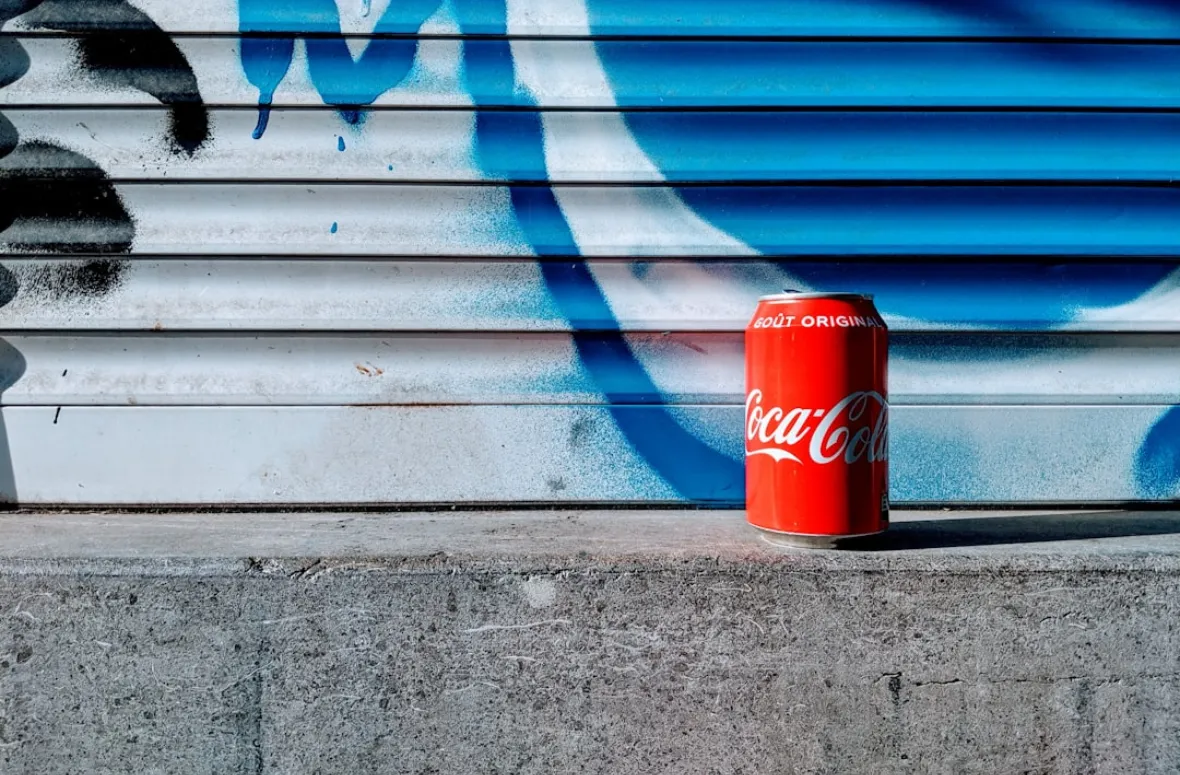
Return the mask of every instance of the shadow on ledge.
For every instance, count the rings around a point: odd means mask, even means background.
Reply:
[[[1033,543],[1180,534],[1180,511],[1106,511],[1035,515],[926,519],[894,523],[884,535],[841,542],[840,549],[860,551],[891,551]]]

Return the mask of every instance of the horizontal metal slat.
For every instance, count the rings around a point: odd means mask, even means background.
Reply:
[[[893,331],[984,329],[1110,331],[1180,331],[1180,273],[1172,264],[1109,259],[1101,262],[1041,262],[1024,258],[976,260],[949,256],[928,262],[895,260],[773,261],[597,260],[585,262],[585,274],[564,272],[575,264],[515,259],[437,260],[290,259],[275,257],[182,260],[149,258],[9,259],[0,262],[0,330],[31,332],[40,330],[370,331],[568,331],[572,330],[679,331],[743,331],[760,296],[787,287],[817,290],[871,292]]]
[[[1143,0],[1045,0],[1023,6],[991,4],[977,6],[955,2],[917,3],[900,0],[827,0],[821,4],[804,0],[734,0],[720,4],[712,0],[593,0],[575,3],[550,1],[512,4],[507,10],[503,0],[469,0],[453,12],[452,25],[471,35],[503,34],[506,22],[512,35],[654,35],[686,36],[867,35],[964,36],[1180,38],[1180,13],[1166,3]],[[173,33],[236,33],[242,30],[284,30],[306,33],[370,32],[375,29],[392,34],[435,34],[451,32],[452,27],[424,21],[430,7],[399,3],[351,4],[256,3],[242,6],[231,0],[206,0],[198,5],[164,0],[137,0],[139,14],[117,5],[92,2],[64,2],[15,19],[7,26],[21,30],[68,29],[148,30],[156,26]]]
[[[273,180],[382,182],[569,181],[604,182],[830,180],[1051,180],[1170,181],[1180,177],[1180,113],[1083,113],[683,112],[553,112],[517,120],[544,123],[547,163],[537,166],[537,148],[527,131],[506,136],[494,169],[472,163],[469,151],[476,131],[473,111],[379,111],[369,116],[359,132],[330,110],[273,110],[265,136],[253,138],[257,115],[248,109],[220,109],[210,112],[211,135],[194,156],[178,153],[161,140],[170,132],[170,114],[160,109],[6,110],[5,115],[25,143],[0,161],[0,176],[51,177],[85,174],[96,164],[114,181]],[[603,140],[622,127],[614,144]],[[628,152],[636,143],[643,154]]]
[[[741,407],[683,407],[471,406],[467,407],[62,407],[7,407],[0,412],[6,457],[0,467],[0,493],[26,504],[347,504],[449,502],[740,502],[744,491]],[[1106,407],[899,407],[891,416],[890,466],[892,499],[909,503],[1024,503],[1150,500],[1180,496],[1174,429],[1180,407],[1110,406]]]
[[[0,405],[275,405],[602,404],[613,402],[664,404],[741,404],[744,399],[744,359],[742,333],[624,335],[629,353],[607,358],[594,355],[610,351],[612,336],[554,334],[379,334],[344,336],[68,335],[8,336],[0,340]],[[1157,404],[1180,400],[1180,335],[942,335],[893,333],[890,344],[890,402],[896,406],[922,404]]]
[[[460,256],[569,255],[640,257],[650,256],[827,255],[1001,254],[1167,256],[1180,254],[1180,187],[1060,186],[718,186],[684,187],[566,186],[522,188],[427,185],[120,184],[116,191],[128,216],[119,217],[106,188],[28,181],[13,186],[15,219],[0,235],[0,247],[7,251],[90,252],[94,245],[129,245],[134,254],[206,255],[237,254]]]
[[[259,53],[245,63],[249,72],[274,81],[273,106],[428,106],[437,107],[502,106],[568,108],[902,107],[907,108],[1180,109],[1180,84],[1171,74],[1180,69],[1180,46],[1147,44],[988,42],[577,41],[573,40],[428,40],[414,46],[399,40],[360,40],[351,45],[371,55],[359,59],[342,40],[317,57],[313,70],[301,64],[289,68],[286,54]],[[152,106],[164,103],[251,106],[259,102],[259,90],[246,78],[238,38],[176,38],[179,55],[162,62],[122,62],[114,79],[103,69],[80,69],[73,39],[35,37],[9,38],[29,59],[29,69],[0,91],[0,105],[51,106]],[[402,68],[388,65],[400,56]]]

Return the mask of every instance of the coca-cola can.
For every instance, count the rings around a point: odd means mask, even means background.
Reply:
[[[889,525],[888,473],[887,328],[868,294],[787,292],[761,298],[745,334],[746,364],[745,434],[747,520],[774,543],[831,549],[845,539],[882,533]]]

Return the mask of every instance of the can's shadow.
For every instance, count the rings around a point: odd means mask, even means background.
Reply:
[[[1115,511],[1038,514],[1013,516],[956,517],[909,520],[894,523],[883,535],[841,543],[841,548],[859,551],[892,551],[1068,541],[1180,534],[1180,511]]]

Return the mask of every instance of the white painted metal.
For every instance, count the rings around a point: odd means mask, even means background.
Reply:
[[[633,403],[740,404],[745,390],[742,334],[628,334],[626,340],[659,390],[654,394],[621,371],[602,386],[580,367],[572,339],[566,334],[373,334],[340,336],[149,334],[115,336],[101,334],[10,336],[0,339],[0,346],[19,352],[22,374],[10,365],[0,379],[2,405],[239,405],[604,404],[603,390],[630,396]],[[1176,378],[1180,373],[1180,336],[901,336],[891,347],[890,396],[891,404],[1161,404],[1177,399]],[[997,370],[994,358],[1003,358],[1008,367]],[[1062,395],[1062,383],[1072,387]]]
[[[200,185],[123,184],[119,189],[122,199],[136,217],[135,252],[181,255],[269,254],[278,246],[293,254],[342,255],[526,255],[530,253],[512,218],[508,189],[484,186],[272,185],[215,184]],[[28,220],[15,223],[3,233],[8,245],[61,241],[101,241],[118,239],[117,224],[100,222],[82,225]]]
[[[78,291],[70,278],[86,271],[88,261],[59,259],[8,259],[0,262],[0,280],[7,273],[16,289],[8,304],[0,307],[0,330],[30,332],[39,330],[136,331],[156,330],[305,331],[569,331],[571,326],[547,291],[537,262],[530,260],[361,260],[342,258],[171,259],[166,258],[100,259],[100,274],[111,279],[103,290]],[[614,321],[586,321],[583,327],[616,327],[625,331],[742,331],[761,292],[794,281],[770,263],[759,261],[598,261],[587,264],[609,298]],[[1100,308],[1074,307],[1071,319],[1061,320],[1057,312],[1064,289],[1048,283],[1041,291],[1045,313],[1015,317],[1003,301],[1008,289],[1002,282],[928,291],[961,300],[962,319],[919,319],[885,315],[892,331],[1066,327],[1070,331],[1180,332],[1180,273],[1153,292],[1123,306]]]
[[[631,448],[612,421],[607,407],[470,406],[466,407],[121,407],[7,407],[1,412],[9,459],[0,459],[0,491],[7,479],[24,502],[80,504],[233,504],[533,501],[660,501],[676,495]],[[901,407],[893,414],[891,450],[895,496],[902,501],[936,482],[948,500],[1068,502],[1141,498],[1128,469],[1145,434],[1167,407]],[[723,448],[741,446],[741,407],[684,407],[678,410],[681,421]],[[741,481],[734,481],[733,499],[741,499]]]
[[[112,178],[143,180],[208,179],[239,180],[305,180],[323,178],[338,180],[394,182],[402,180],[479,180],[487,178],[471,161],[469,149],[473,138],[474,114],[467,111],[375,111],[367,117],[362,132],[349,126],[331,109],[272,111],[266,134],[258,140],[251,137],[257,121],[257,111],[249,108],[211,110],[212,136],[193,157],[177,156],[161,140],[169,131],[169,114],[163,107],[135,109],[75,110],[4,110],[4,114],[23,138],[49,141],[80,153],[97,164]],[[52,158],[43,160],[24,147],[4,159],[3,166],[53,167],[62,162]],[[597,170],[570,171],[570,177],[595,176]],[[636,180],[634,172],[620,171],[614,180]],[[341,137],[345,142],[345,151],[338,150]]]

